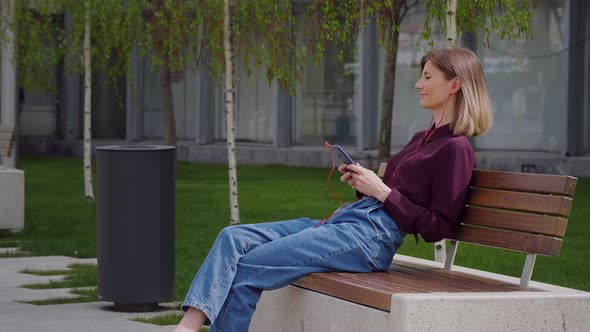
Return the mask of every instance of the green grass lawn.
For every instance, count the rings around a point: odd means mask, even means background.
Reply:
[[[25,170],[25,230],[17,234],[0,231],[0,246],[8,247],[16,244],[33,255],[64,255],[78,257],[96,257],[96,202],[86,202],[83,194],[82,161],[78,159],[48,158],[22,158],[20,168]],[[225,165],[215,165],[180,163],[176,185],[176,294],[178,300],[182,300],[196,271],[203,261],[218,232],[229,223],[227,170]],[[238,173],[241,219],[242,224],[289,219],[304,216],[320,219],[338,207],[338,202],[331,196],[325,181],[329,169],[277,166],[239,166]],[[533,276],[534,280],[590,291],[590,262],[586,257],[590,252],[590,226],[585,223],[590,221],[590,178],[579,179],[573,210],[560,257],[538,257]],[[525,255],[482,247],[461,244],[456,259],[456,264],[519,277]],[[434,258],[432,245],[426,243],[414,244],[413,237],[409,236],[399,253],[430,259]],[[345,200],[354,200],[353,192],[346,186],[338,182],[336,176],[332,182],[334,189]]]

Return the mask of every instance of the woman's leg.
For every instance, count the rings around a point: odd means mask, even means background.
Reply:
[[[176,332],[197,332],[200,328],[206,321],[207,317],[203,312],[195,308],[189,307],[175,331]]]
[[[247,331],[252,316],[262,291],[283,287],[312,272],[344,271],[355,272],[367,272],[383,269],[384,264],[375,264],[376,260],[389,261],[403,240],[396,232],[375,233],[375,227],[368,221],[356,219],[350,222],[329,223],[317,228],[310,228],[289,236],[258,246],[246,254],[237,265],[237,271],[229,294],[217,318],[211,325],[211,331]]]
[[[183,317],[183,327],[198,330],[204,322],[215,319],[228,294],[237,270],[236,266],[241,257],[257,246],[300,231],[306,228],[312,227],[318,222],[307,218],[302,218],[287,221],[268,223],[232,226],[224,228],[219,234],[207,257],[193,280],[182,307],[187,312],[185,321]],[[196,316],[199,312],[204,314],[206,318],[203,322]],[[187,311],[190,307],[197,310]]]

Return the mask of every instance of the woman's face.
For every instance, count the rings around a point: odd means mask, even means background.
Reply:
[[[433,65],[429,59],[425,64],[420,78],[415,85],[415,87],[419,93],[419,103],[423,108],[430,109],[434,111],[438,111],[444,108],[445,103],[448,101],[451,91],[452,81],[445,78],[444,73]]]

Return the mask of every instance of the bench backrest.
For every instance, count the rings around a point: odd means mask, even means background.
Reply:
[[[15,128],[6,126],[0,126],[0,156],[5,157],[9,157],[12,155],[16,137],[15,136]]]
[[[524,252],[528,254],[520,284],[527,287],[536,254],[551,256],[559,256],[575,191],[577,179],[570,176],[523,173],[483,170],[474,170],[466,205],[460,220],[461,224],[456,235],[451,241],[451,247],[447,256],[445,268],[451,270],[456,251],[457,241],[465,242]],[[384,174],[386,164],[382,163],[379,170],[380,177]]]
[[[577,179],[569,176],[475,170],[473,174],[467,204],[461,219],[462,225],[455,237],[456,240],[480,244],[531,253],[553,256],[559,256],[569,214],[571,209]]]

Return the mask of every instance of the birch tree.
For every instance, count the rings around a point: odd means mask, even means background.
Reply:
[[[91,157],[91,101],[92,71],[103,70],[108,71],[109,77],[114,78],[128,73],[130,68],[130,55],[141,33],[143,0],[130,0],[123,2],[119,0],[46,0],[44,1],[16,1],[14,20],[6,25],[16,34],[17,57],[12,60],[17,64],[19,75],[19,85],[28,91],[56,91],[55,81],[58,64],[63,63],[66,71],[70,73],[80,73],[84,75],[84,125],[83,136],[84,156],[83,165],[85,198],[93,200]],[[64,12],[72,16],[71,33],[66,34],[62,19]],[[112,62],[114,53],[117,60]]]
[[[91,55],[90,51],[91,45],[90,41],[91,35],[91,13],[90,0],[85,0],[84,23],[84,43],[83,48],[84,56],[84,93],[83,144],[83,154],[84,180],[85,196],[87,200],[94,200],[92,180],[91,140],[91,100],[92,78],[92,74]]]
[[[228,170],[230,198],[230,225],[240,224],[239,215],[238,189],[237,184],[237,170],[235,150],[235,137],[234,110],[233,67],[234,69],[231,37],[230,22],[231,18],[230,5],[230,0],[224,0],[224,20],[223,39],[225,67],[225,104],[226,126],[228,165]]]
[[[292,92],[300,75],[300,71],[302,60],[302,53],[297,50],[293,32],[295,25],[292,2],[288,0],[223,1],[223,6],[219,6],[219,0],[204,0],[199,7],[204,10],[207,14],[203,21],[204,27],[208,32],[204,43],[205,48],[211,55],[212,60],[209,66],[214,77],[223,77],[225,98],[226,132],[228,151],[228,169],[230,204],[230,224],[239,224],[239,203],[235,138],[236,130],[234,123],[235,112],[234,95],[236,85],[234,71],[236,64],[246,67],[246,72],[252,72],[253,67],[265,66],[268,83],[275,79],[281,87]],[[219,23],[223,24],[223,29],[219,29]],[[239,58],[234,54],[240,54]]]
[[[447,0],[447,8],[446,25],[447,27],[446,32],[446,37],[445,41],[448,48],[456,47],[456,10],[457,0]],[[434,253],[435,261],[442,262],[446,261],[446,244],[445,239],[438,241],[434,244]]]
[[[456,12],[457,0],[447,0],[447,6],[446,27],[447,25],[446,44],[449,49],[450,48],[456,47]]]

